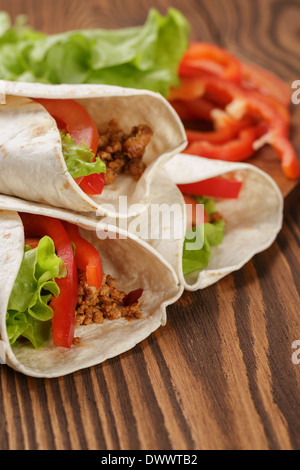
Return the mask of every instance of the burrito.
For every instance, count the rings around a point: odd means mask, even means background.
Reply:
[[[0,81],[0,193],[43,204],[83,213],[91,212],[103,216],[126,217],[129,210],[131,215],[139,213],[147,203],[151,183],[156,167],[184,149],[187,143],[183,125],[173,108],[160,94],[148,91],[102,85],[51,85]],[[120,204],[120,197],[126,197],[126,204]]]
[[[173,266],[184,289],[191,291],[205,288],[215,283],[228,274],[240,269],[256,254],[265,250],[272,245],[282,227],[283,213],[283,197],[275,181],[263,171],[252,165],[244,163],[231,163],[203,158],[186,154],[180,154],[173,157],[165,166],[160,168],[152,184],[150,203],[152,210],[131,219],[128,229],[155,248],[164,259]],[[157,226],[161,227],[159,233],[152,229]],[[153,207],[159,207],[158,211],[153,211]]]
[[[0,300],[0,335],[2,348],[6,352],[3,361],[19,372],[35,377],[58,377],[102,362],[129,350],[166,322],[166,307],[176,301],[183,292],[173,268],[149,245],[124,231],[98,223],[82,215],[77,215],[62,209],[54,209],[7,196],[0,196],[0,231],[1,245],[0,254],[0,274],[2,285]]]

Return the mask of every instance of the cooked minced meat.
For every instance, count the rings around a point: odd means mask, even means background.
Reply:
[[[123,301],[126,295],[125,292],[118,290],[118,283],[115,279],[108,275],[104,275],[102,285],[100,289],[88,286],[84,272],[79,271],[79,289],[78,302],[75,317],[76,325],[87,325],[93,323],[103,323],[104,318],[111,320],[118,319],[122,317],[128,318],[140,318],[142,313],[138,301],[128,306],[124,306]]]
[[[150,142],[153,132],[149,126],[141,124],[132,128],[131,132],[127,134],[120,129],[116,120],[111,120],[106,131],[99,131],[98,151],[97,155],[106,165],[105,184],[108,185],[113,183],[119,174],[123,173],[131,175],[135,180],[139,179],[145,170],[146,166],[142,159],[147,146]]]

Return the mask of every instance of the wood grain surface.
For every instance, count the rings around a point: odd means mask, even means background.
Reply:
[[[57,379],[46,380],[29,378],[15,372],[4,365],[0,367],[0,450],[11,450],[151,450],[217,450],[300,449],[300,366],[292,362],[293,342],[300,339],[300,305],[299,301],[300,279],[300,207],[298,187],[284,179],[275,156],[268,149],[255,158],[255,163],[267,169],[276,179],[288,201],[288,207],[282,232],[271,248],[255,257],[241,270],[228,276],[215,285],[200,292],[184,294],[180,301],[169,308],[167,325],[157,331],[131,351],[97,366]],[[275,72],[289,83],[300,78],[300,55],[299,42],[300,2],[295,0],[191,0],[187,2],[162,0],[153,1],[139,0],[118,1],[100,0],[0,0],[0,10],[7,10],[13,17],[24,12],[34,28],[50,33],[82,28],[116,28],[143,24],[150,6],[156,6],[163,14],[169,5],[181,9],[191,24],[191,39],[213,42],[227,48],[238,56],[266,67]],[[293,106],[292,142],[300,152],[300,107]]]

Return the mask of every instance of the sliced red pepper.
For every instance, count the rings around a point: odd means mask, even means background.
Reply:
[[[299,176],[299,165],[296,153],[289,140],[289,128],[288,123],[277,109],[268,102],[262,98],[258,97],[256,93],[248,92],[239,88],[235,84],[223,81],[216,77],[212,78],[208,76],[203,78],[206,83],[206,88],[213,93],[220,92],[223,96],[231,94],[232,100],[238,98],[244,101],[245,107],[245,113],[251,116],[255,116],[268,126],[270,138],[269,143],[277,153],[282,161],[282,168],[286,176],[291,179],[297,179]],[[250,139],[251,129],[248,133],[248,139],[246,133],[243,134],[243,144],[241,156],[241,160],[248,158],[252,155],[250,148],[246,142],[250,143]],[[224,153],[219,153],[221,159],[231,159],[227,152],[231,147],[224,149]],[[235,143],[232,147],[233,154],[231,160],[235,160],[239,157],[235,153],[236,146]],[[205,156],[212,158],[211,154],[208,149],[204,149]]]
[[[53,241],[56,249],[57,256],[63,260],[67,269],[67,277],[56,280],[61,294],[57,297],[52,297],[50,304],[54,314],[52,321],[53,333],[53,341],[54,345],[66,348],[70,348],[74,339],[75,325],[75,311],[78,299],[78,284],[77,267],[73,250],[69,237],[61,222],[57,219],[43,216],[23,213],[25,214],[20,214],[24,227],[25,233],[25,237],[42,237],[46,235],[50,237]]]
[[[194,42],[191,43],[180,64],[179,72],[181,76],[197,76],[202,70],[211,72],[219,76],[224,79],[237,83],[241,83],[242,73],[242,68],[239,60],[225,50],[215,45],[201,42]]]
[[[236,120],[227,115],[223,115],[222,119],[212,118],[214,122],[215,129],[213,131],[205,132],[186,129],[186,133],[188,140],[189,144],[200,141],[207,142],[214,144],[221,144],[232,140],[237,137],[242,130],[250,127],[255,124],[253,119],[247,116],[246,116],[240,120]]]
[[[256,128],[252,126],[248,129],[245,129],[240,132],[239,137],[227,142],[225,146],[221,147],[221,144],[213,146],[201,139],[191,143],[188,147],[185,152],[210,158],[214,158],[231,161],[242,161],[252,156],[255,151],[253,144],[261,135],[260,129],[265,128],[265,133],[268,133],[268,142],[277,153],[282,163],[282,168],[286,176],[291,179],[299,179],[299,163],[296,153],[289,140],[289,114],[288,110],[284,110],[284,105],[278,101],[272,96],[259,95],[256,91],[248,91],[234,83],[204,71],[196,78],[194,77],[190,78],[184,77],[184,88],[178,95],[183,99],[185,89],[188,89],[188,82],[191,81],[192,85],[192,90],[196,90],[194,96],[194,100],[199,98],[195,81],[199,80],[198,90],[205,89],[205,93],[201,92],[201,97],[205,97],[208,101],[219,103],[218,107],[225,107],[226,112],[227,106],[236,99],[240,100],[244,107],[244,117],[250,116],[260,122]],[[191,99],[191,91],[190,89],[189,100],[189,104]],[[215,137],[219,138],[218,132]],[[175,91],[172,95],[176,96]]]
[[[79,228],[75,225],[67,222],[63,222],[63,225],[71,241],[75,246],[75,257],[77,264],[78,268],[86,273],[87,284],[96,288],[99,290],[102,284],[103,276],[102,265],[100,255],[96,248],[79,234]]]
[[[290,105],[291,99],[291,93],[290,89],[287,84],[273,73],[256,65],[247,63],[241,63],[242,71],[242,85],[244,89],[258,91],[262,95],[271,97],[276,100],[280,103],[287,107]]]
[[[278,112],[268,103],[248,93],[246,94],[247,102],[247,110],[250,112],[256,112],[270,127],[268,143],[271,145],[278,155],[280,159],[283,172],[290,179],[299,179],[299,164],[297,155],[294,148],[291,143],[288,136],[288,127],[286,122]]]
[[[198,196],[205,196],[218,198],[233,199],[237,199],[240,193],[242,186],[242,182],[235,179],[231,179],[223,177],[216,177],[193,183],[177,185],[178,187],[183,194],[186,194]]]
[[[201,156],[207,158],[229,161],[242,161],[251,157],[255,153],[253,143],[266,133],[266,127],[263,123],[259,125],[255,126],[241,130],[241,131],[238,137],[223,144],[212,144],[208,142],[202,141],[193,142],[185,149],[184,153]]]
[[[227,142],[236,136],[238,132],[234,129],[228,126],[220,128],[214,131],[204,132],[186,129],[186,133],[188,140],[189,144],[200,141],[207,142],[214,144],[221,144]]]
[[[203,96],[205,92],[205,84],[199,80],[199,77],[194,78],[192,77],[188,77],[180,76],[180,87],[172,87],[169,92],[168,99],[170,101],[183,99],[184,100],[192,100],[199,97]]]
[[[290,179],[294,180],[299,178],[299,164],[296,152],[289,140],[284,137],[274,136],[272,139],[272,143],[273,147],[281,160],[282,169],[285,175]]]
[[[58,128],[67,131],[75,141],[77,145],[82,145],[83,141],[91,150],[96,156],[98,148],[98,131],[95,123],[86,109],[77,101],[69,99],[34,99],[43,106],[56,121]],[[104,174],[95,174],[83,177],[74,179],[84,192],[89,195],[101,194],[104,187]]]
[[[200,97],[193,100],[188,100],[178,99],[170,101],[173,107],[182,120],[189,120],[198,119],[207,120],[207,121],[211,120],[211,114],[215,107],[211,102],[203,97],[204,98]]]
[[[290,127],[291,116],[289,108],[271,96],[264,95],[260,95],[259,93],[255,91],[251,91],[251,97],[255,97],[257,99],[261,101],[263,101],[267,104],[280,115],[284,122],[287,130],[288,132]]]

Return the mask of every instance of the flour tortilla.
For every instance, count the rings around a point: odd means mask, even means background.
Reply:
[[[0,81],[0,193],[44,204],[67,209],[80,213],[87,212],[97,212],[99,216],[112,216],[127,217],[127,209],[119,204],[119,196],[127,196],[127,207],[131,210],[130,215],[138,214],[147,203],[153,175],[158,165],[184,149],[187,143],[184,128],[179,118],[169,103],[160,94],[148,91],[102,85],[52,85]],[[83,104],[94,120],[98,128],[105,129],[112,118],[117,119],[119,126],[128,133],[134,125],[147,124],[155,132],[143,158],[148,168],[137,183],[130,175],[120,175],[112,185],[106,186],[102,194],[92,197],[88,196],[82,191],[68,172],[61,150],[61,138],[55,121],[41,105],[27,98],[74,99]]]
[[[165,260],[173,266],[184,289],[194,291],[205,288],[215,283],[228,274],[238,270],[242,267],[256,254],[265,250],[272,245],[282,227],[283,215],[283,197],[278,187],[272,178],[255,166],[244,163],[230,163],[197,157],[185,154],[181,154],[173,157],[164,167],[160,168],[152,183],[150,204],[162,204],[164,208],[161,213],[166,213],[171,206],[175,204],[182,207],[182,211],[177,211],[175,219],[170,222],[167,216],[160,228],[161,234],[170,233],[170,239],[150,236],[150,229],[147,234],[139,229],[151,221],[151,226],[159,225],[159,221],[151,220],[151,214],[142,214],[132,220],[128,227],[131,232],[139,236],[157,250]],[[183,244],[185,237],[187,218],[183,196],[175,184],[188,184],[219,176],[232,174],[244,182],[238,199],[215,199],[217,210],[225,217],[226,224],[223,242],[218,247],[213,247],[210,262],[206,268],[187,276],[183,275],[182,264]]]
[[[5,196],[0,196],[0,279],[1,283],[0,308],[0,335],[5,351],[5,362],[17,371],[33,377],[58,377],[95,365],[129,350],[166,322],[166,308],[180,297],[183,290],[173,269],[159,254],[146,243],[127,233],[114,227],[108,227],[79,215],[75,215],[64,210],[51,208]],[[25,343],[15,348],[10,347],[6,330],[6,313],[11,291],[18,273],[24,253],[24,230],[18,212],[25,212],[58,218],[78,225],[83,236],[90,241],[100,251],[104,272],[118,279],[120,289],[129,292],[138,288],[144,289],[140,302],[143,313],[142,318],[130,321],[123,319],[110,321],[106,319],[102,325],[96,324],[76,327],[75,337],[82,337],[81,343],[68,349],[55,347],[51,339],[43,349],[37,350]],[[100,240],[95,233],[102,234],[104,229],[111,238]]]

